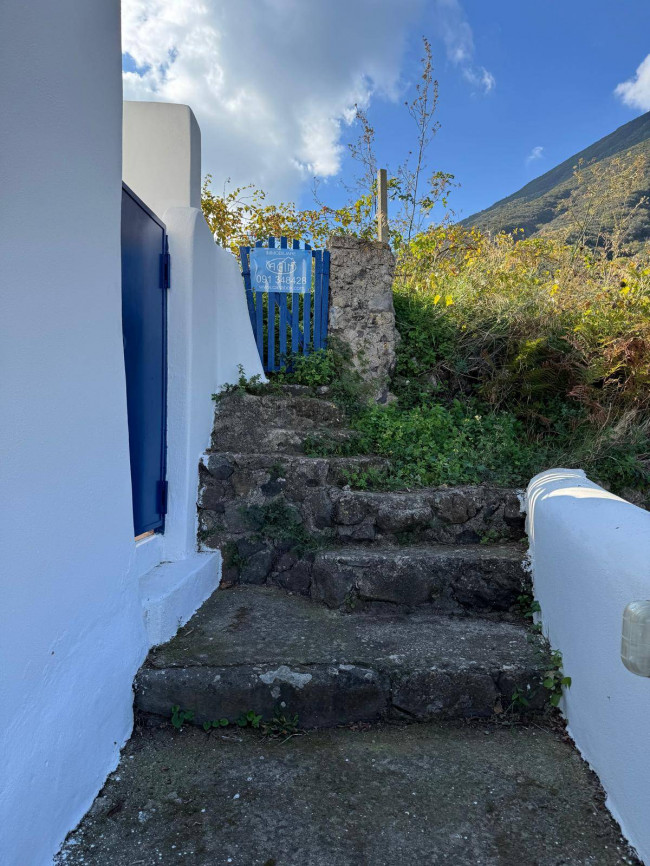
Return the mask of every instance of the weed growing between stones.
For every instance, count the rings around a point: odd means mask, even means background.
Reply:
[[[274,738],[282,738],[286,740],[303,732],[299,728],[298,714],[287,714],[277,708],[271,720],[262,724],[262,729],[265,735]]]
[[[267,504],[250,506],[242,510],[242,514],[255,532],[255,536],[260,540],[269,541],[276,545],[281,545],[301,557],[309,553],[314,553],[322,546],[323,542],[309,533],[296,509],[288,505],[285,499],[281,497]]]
[[[190,710],[184,710],[178,705],[171,706],[171,724],[176,730],[180,730],[186,722],[191,722],[194,717],[194,711]]]
[[[565,676],[562,667],[562,655],[559,651],[551,652],[551,657],[549,667],[544,673],[541,685],[547,692],[549,705],[553,708],[558,708],[564,689],[571,686],[572,680],[570,676]],[[525,690],[518,686],[513,692],[511,700],[511,710],[515,712],[523,712],[527,710],[538,692],[529,687]]]
[[[235,724],[239,727],[251,727],[257,729],[259,728],[262,721],[262,716],[254,711],[250,710],[247,712],[242,714],[236,719]]]
[[[224,385],[220,391],[212,394],[212,400],[216,403],[218,403],[227,396],[248,394],[257,395],[275,393],[279,390],[275,381],[263,382],[260,373],[251,377],[247,377],[243,366],[239,363],[238,368],[238,378],[237,382]]]
[[[532,632],[541,633],[541,624],[534,621],[536,614],[541,612],[541,607],[538,601],[534,599],[531,593],[527,592],[518,596],[517,600],[517,604],[519,611],[529,622]]]
[[[570,687],[572,682],[571,677],[564,674],[563,667],[563,660],[561,652],[556,650],[550,653],[550,660],[541,680],[540,687],[546,690],[549,704],[553,708],[558,708],[564,689]],[[525,592],[517,597],[517,604],[519,611],[528,621],[531,633],[541,634],[542,628],[540,622],[535,622],[536,616],[541,613],[541,605],[534,598],[530,592]],[[514,690],[511,700],[511,710],[516,712],[525,711],[538,693],[537,691],[530,691],[530,685],[526,691],[518,687]]]
[[[227,541],[222,545],[221,550],[224,568],[234,568],[239,575],[246,563],[246,558],[242,556],[239,552],[237,545],[234,541]]]
[[[545,673],[544,679],[542,685],[549,693],[549,701],[552,707],[557,707],[561,699],[564,688],[570,688],[572,681],[571,677],[564,675],[562,654],[558,650],[551,653],[551,662],[549,668]]]
[[[202,727],[206,733],[214,728],[218,728],[225,727],[229,725],[229,720],[226,718],[222,718],[217,720],[209,721],[204,722]]]
[[[265,736],[287,740],[301,733],[298,714],[291,714],[277,707],[272,717],[265,721],[262,715],[250,710],[243,712],[233,721],[225,717],[203,722],[202,727],[206,733],[231,726],[242,728],[250,728],[261,731]],[[195,714],[193,710],[184,710],[178,705],[173,705],[171,709],[171,724],[179,732],[186,723],[192,722]]]

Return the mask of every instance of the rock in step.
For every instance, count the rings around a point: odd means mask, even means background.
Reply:
[[[428,719],[486,717],[512,709],[513,694],[525,695],[530,711],[543,707],[547,693],[541,683],[548,660],[542,640],[518,624],[477,619],[445,617],[424,609],[410,614],[376,612],[345,615],[305,599],[265,587],[241,586],[215,593],[171,642],[152,651],[136,682],[136,707],[143,712],[169,717],[172,705],[191,710],[196,725],[222,718],[234,721],[249,709],[269,720],[281,707],[284,714],[297,715],[302,727],[313,728],[390,718],[423,721]]]

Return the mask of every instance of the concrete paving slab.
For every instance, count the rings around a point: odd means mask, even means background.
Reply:
[[[603,806],[603,795],[594,777],[572,746],[548,729],[448,723],[435,725],[379,726],[363,730],[337,729],[295,737],[284,743],[249,730],[205,733],[195,727],[176,732],[168,725],[140,730],[126,746],[121,763],[79,828],[70,836],[56,861],[57,866],[143,866],[178,864],[197,866],[395,866],[396,862],[432,866],[609,866],[640,863],[619,835],[618,827]]]

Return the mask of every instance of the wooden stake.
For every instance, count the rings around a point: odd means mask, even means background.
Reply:
[[[388,214],[387,181],[387,173],[386,169],[379,169],[377,180],[377,198],[378,206],[377,210],[378,236],[379,241],[389,243]]]

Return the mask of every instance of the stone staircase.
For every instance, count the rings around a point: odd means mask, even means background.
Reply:
[[[603,806],[605,794],[553,718],[539,713],[546,701],[539,676],[549,663],[544,643],[525,624],[515,602],[528,582],[523,568],[522,519],[516,491],[469,487],[398,493],[355,492],[346,486],[351,473],[382,466],[377,458],[310,458],[302,450],[307,435],[350,436],[340,412],[326,399],[292,389],[274,396],[228,395],[216,412],[213,448],[201,465],[200,543],[226,552],[224,583],[171,642],[152,651],[136,680],[137,725],[118,766],[56,859],[57,866],[164,864],[255,866],[391,866],[401,860],[445,866],[613,866],[640,864]],[[260,731],[230,724],[253,710],[267,723]],[[194,725],[171,726],[172,705],[192,712]],[[514,693],[529,699],[528,715],[511,712]],[[290,725],[297,714],[300,731]]]
[[[136,682],[136,705],[144,712],[167,716],[173,704],[192,710],[197,724],[220,718],[234,719],[251,709],[269,718],[279,707],[298,716],[303,727],[320,727],[393,718],[426,721],[434,718],[485,717],[511,709],[513,694],[525,695],[532,712],[546,702],[540,674],[549,665],[543,642],[526,627],[516,601],[529,586],[524,567],[524,520],[517,491],[479,487],[438,488],[399,493],[352,490],[348,482],[356,474],[385,465],[376,457],[321,458],[305,456],[305,440],[320,436],[346,441],[351,435],[342,412],[321,392],[292,386],[258,396],[238,393],[227,395],[218,403],[211,448],[200,466],[199,536],[202,546],[224,552],[223,585],[172,642],[152,651]]]

